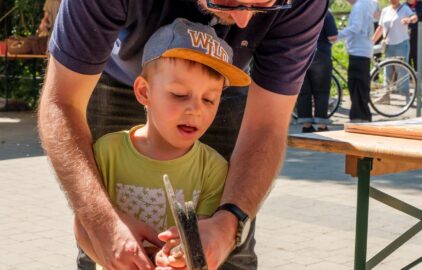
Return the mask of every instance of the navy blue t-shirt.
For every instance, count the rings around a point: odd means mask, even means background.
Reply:
[[[332,43],[327,38],[331,36],[335,36],[339,33],[338,32],[333,15],[328,11],[326,15],[322,29],[317,44],[317,50],[322,53],[331,57],[331,51]]]
[[[192,21],[208,24],[213,16],[203,14],[198,7],[197,0],[63,0],[60,9],[49,46],[50,53],[63,65],[76,72],[84,74],[98,74],[104,71],[122,83],[132,86],[134,80],[140,72],[143,47],[150,36],[160,27],[170,23],[179,16]],[[290,95],[299,93],[305,72],[311,61],[327,7],[327,0],[294,0],[292,9],[265,13],[259,13],[253,17],[246,28],[241,29],[236,26],[227,26],[218,24],[214,26],[218,35],[227,41],[234,51],[233,63],[240,68],[246,70],[253,56],[254,64],[251,74],[252,79],[261,87],[277,93]]]

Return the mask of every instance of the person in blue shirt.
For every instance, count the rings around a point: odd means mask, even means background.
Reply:
[[[351,108],[349,114],[349,118],[351,122],[368,122],[372,121],[372,115],[369,106],[370,78],[370,64],[373,51],[373,44],[371,39],[374,32],[374,22],[373,24],[374,14],[378,10],[373,0],[348,0],[352,7],[349,17],[348,26],[340,31],[338,35],[339,40],[346,39],[346,48],[349,55],[348,78],[348,85],[351,101]]]

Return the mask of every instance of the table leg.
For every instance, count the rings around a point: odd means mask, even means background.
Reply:
[[[358,182],[357,201],[356,224],[355,247],[355,259],[354,270],[366,270],[367,237],[368,229],[368,220],[369,198],[370,176],[370,172],[372,168],[372,158],[362,158],[358,160]]]

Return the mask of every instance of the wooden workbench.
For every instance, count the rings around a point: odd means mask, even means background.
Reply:
[[[395,173],[412,170],[422,169],[422,141],[420,140],[350,133],[343,131],[334,131],[304,134],[294,134],[289,136],[287,144],[291,147],[326,152],[337,153],[346,155],[345,173],[358,177],[358,192],[356,220],[355,251],[355,259],[354,270],[370,270],[383,260],[415,235],[422,230],[422,210],[397,199],[370,186],[370,175],[380,175],[388,173]],[[368,222],[369,199],[370,197],[398,210],[412,216],[418,220],[416,224],[383,249],[368,261],[366,261]],[[421,258],[412,264],[414,265],[422,262]]]

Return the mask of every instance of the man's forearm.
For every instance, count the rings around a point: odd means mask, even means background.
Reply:
[[[103,189],[102,182],[97,169],[92,150],[92,141],[86,118],[86,110],[89,99],[100,75],[83,75],[70,70],[61,64],[52,56],[49,61],[39,106],[38,120],[40,137],[43,147],[50,159],[62,188],[66,195],[72,208],[89,234],[98,224],[108,224],[116,214],[112,209],[112,205]]]
[[[223,202],[234,202],[239,205],[248,212],[251,217],[255,216],[261,203],[268,193],[283,161],[286,142],[286,136],[281,137],[271,130],[264,131],[262,130],[256,130],[241,138],[240,138],[231,159],[230,168],[226,184],[223,198]]]
[[[274,179],[279,171],[284,155],[291,113],[296,100],[296,96],[284,96],[270,92],[254,84],[250,88],[248,99],[242,124],[235,148],[230,161],[229,170],[222,199],[222,203],[234,203],[249,214],[249,216],[254,217],[261,203],[268,193]]]
[[[113,211],[109,211],[112,207],[103,189],[93,155],[91,144],[91,137],[85,119],[85,115],[76,109],[68,105],[64,105],[48,100],[42,100],[40,105],[39,118],[39,128],[42,144],[57,174],[58,179],[68,199],[71,206],[84,225],[90,223],[92,227],[95,224],[102,224]]]
[[[76,240],[79,246],[84,252],[87,255],[94,261],[97,262],[99,261],[97,256],[94,250],[91,242],[88,235],[78,219],[76,217],[75,219],[74,228],[74,232]]]

